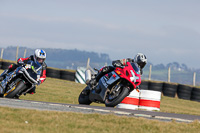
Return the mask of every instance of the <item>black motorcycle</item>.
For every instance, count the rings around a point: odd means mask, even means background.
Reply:
[[[39,81],[42,68],[42,65],[38,64],[40,63],[35,63],[35,62],[30,60],[30,61],[27,62],[27,64],[22,65],[18,67],[12,72],[8,73],[5,78],[0,84],[0,87],[2,87],[4,91],[1,95],[0,97],[13,98],[18,98],[22,95],[24,94],[25,95],[30,91],[37,85],[38,85],[38,81]]]

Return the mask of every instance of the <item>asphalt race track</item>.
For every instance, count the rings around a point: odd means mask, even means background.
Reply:
[[[140,117],[157,120],[166,121],[170,121],[174,120],[178,122],[192,122],[195,120],[196,120],[200,121],[200,116],[192,115],[177,114],[171,113],[155,112],[151,111],[135,110],[123,109],[107,107],[92,106],[84,105],[67,104],[59,103],[44,102],[36,101],[23,100],[15,99],[0,98],[0,106],[9,107],[19,108],[30,109],[42,110],[55,111],[72,112],[89,113],[93,113],[110,114],[121,115],[131,117]]]

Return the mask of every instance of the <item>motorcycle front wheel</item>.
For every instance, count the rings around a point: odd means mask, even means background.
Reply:
[[[90,105],[92,103],[89,99],[89,94],[87,95],[81,93],[86,89],[87,89],[88,86],[80,93],[78,101],[80,105],[81,104]]]
[[[129,89],[126,87],[121,87],[121,89],[117,97],[113,98],[110,97],[113,97],[112,94],[108,94],[108,95],[105,100],[105,103],[106,107],[114,107],[120,103],[129,93]]]
[[[16,94],[21,94],[22,92],[26,87],[25,83],[21,80],[18,82],[17,83],[17,84],[12,91],[8,93],[5,97],[8,98],[19,98],[19,95]]]

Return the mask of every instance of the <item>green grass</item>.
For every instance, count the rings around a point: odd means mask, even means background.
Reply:
[[[163,122],[154,120],[150,120],[142,118],[138,118],[122,116],[117,116],[110,114],[106,115],[94,114],[87,114],[68,112],[43,111],[32,110],[20,109],[16,109],[4,107],[4,108],[0,107],[0,132],[5,133],[13,133],[11,132],[20,133],[25,133],[30,132],[37,133],[41,132],[44,133],[48,132],[49,133],[95,133],[125,133],[123,132],[130,133],[147,133],[145,132],[152,133],[185,133],[189,132],[191,133],[195,133],[199,132],[200,128],[200,124],[197,120],[191,123],[178,123],[174,121],[170,122]]]
[[[0,132],[4,133],[9,132],[23,133],[32,132],[36,133],[39,132],[65,132],[69,133],[80,132],[108,132],[112,133],[114,132],[119,133],[126,132],[131,133],[133,132],[142,133],[146,132],[151,133],[170,132],[174,133],[191,132],[197,133],[200,129],[200,123],[196,121],[192,123],[178,123],[174,121],[170,122],[163,122],[154,120],[150,120],[143,118],[138,118],[122,116],[117,116],[110,114],[106,115],[96,114],[87,114],[68,112],[44,111],[21,109],[10,108],[4,107],[0,107]],[[78,97],[81,91],[85,86],[81,84],[69,81],[51,78],[47,78],[47,79],[44,83],[37,87],[36,94],[31,95],[21,96],[20,99],[41,101],[61,103],[78,104]],[[161,101],[161,112],[178,113],[185,114],[200,115],[200,102],[197,102],[162,96]],[[93,103],[92,105],[97,106],[105,106],[102,104]]]

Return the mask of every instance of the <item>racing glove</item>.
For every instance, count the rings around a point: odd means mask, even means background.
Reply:
[[[121,67],[123,65],[119,62],[121,61],[113,61],[112,65],[115,67]]]
[[[21,66],[26,64],[22,61],[18,61],[17,64]]]
[[[132,62],[130,63],[134,62],[134,59],[129,58],[125,59],[128,61],[126,62]]]

